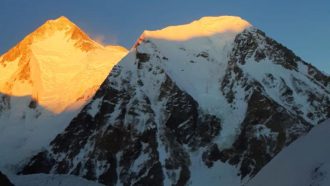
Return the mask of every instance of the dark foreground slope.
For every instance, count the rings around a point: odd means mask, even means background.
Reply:
[[[3,186],[13,186],[13,185],[10,181],[6,176],[7,175],[4,175],[1,171],[0,173],[0,185]]]

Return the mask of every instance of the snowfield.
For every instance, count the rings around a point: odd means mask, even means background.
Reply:
[[[307,134],[294,142],[289,146],[285,148],[252,179],[246,186],[330,186],[330,146],[328,143],[330,140],[330,119],[315,127]]]
[[[38,174],[34,174],[30,175],[14,176],[9,176],[9,178],[14,185],[17,186],[105,186],[102,184],[98,183],[84,179],[83,178],[71,175],[58,175]]]

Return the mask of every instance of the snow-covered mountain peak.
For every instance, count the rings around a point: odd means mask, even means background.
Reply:
[[[75,45],[84,51],[88,51],[97,48],[100,44],[94,41],[85,33],[77,26],[67,18],[63,16],[60,17],[54,20],[50,20],[45,23],[42,27],[40,27],[41,32],[48,32],[50,33],[58,31],[64,31],[66,34],[66,36],[75,41],[76,41]]]
[[[251,24],[239,17],[233,16],[220,16],[216,17],[203,17],[198,20],[192,22],[187,24],[174,26],[170,26],[160,30],[153,31],[145,30],[141,37],[141,41],[146,38],[150,38],[154,39],[174,41],[183,41],[190,40],[195,38],[208,37],[226,33],[231,32],[236,33],[236,34],[251,26]]]
[[[60,29],[71,27],[71,28],[74,27],[78,27],[75,24],[66,17],[65,16],[61,16],[55,19],[47,20],[43,26],[48,25],[48,28],[56,28]]]
[[[54,38],[51,43],[47,43],[53,48],[55,46],[61,48],[63,42],[72,41],[75,47],[79,48],[83,51],[87,51],[101,47],[101,45],[94,41],[86,34],[76,25],[67,18],[62,16],[54,20],[49,20],[39,27],[34,31],[28,35],[20,42],[16,46],[12,48],[6,53],[0,56],[0,64],[5,65],[5,62],[13,61],[17,59],[17,58],[21,56],[23,57],[31,53],[31,46],[40,42],[46,41]],[[56,43],[55,40],[59,40]]]
[[[109,46],[105,47],[94,41],[77,26],[64,16],[57,19],[48,21],[26,37],[17,45],[0,57],[0,64],[2,64],[0,71],[2,75],[0,78],[0,92],[10,95],[17,96],[25,96],[29,95],[40,104],[53,112],[59,113],[70,107],[79,99],[91,96],[102,82],[111,69],[127,52],[127,50],[117,46]],[[94,73],[93,78],[90,78],[90,73]],[[87,81],[80,81],[86,77]],[[75,82],[74,86],[71,82]]]
[[[227,110],[218,102],[225,101],[219,88],[214,85],[221,81],[225,75],[229,59],[229,55],[232,50],[236,36],[248,28],[252,28],[251,24],[239,17],[233,16],[221,16],[217,17],[203,17],[197,20],[187,24],[167,27],[163,29],[154,31],[144,31],[134,47],[136,49],[137,57],[142,61],[150,59],[153,63],[158,60],[151,60],[154,56],[161,61],[160,65],[164,70],[176,83],[182,89],[187,90],[192,97],[199,102],[199,106],[208,112],[217,115],[222,114],[227,115],[223,111]]]
[[[77,30],[79,30],[79,35],[74,36],[77,38],[78,36],[86,39],[91,40],[82,30],[81,32],[80,28],[67,18],[64,16],[62,16],[56,19],[48,20],[42,25],[40,27],[30,34],[31,35],[35,37],[46,37],[55,32],[62,31],[66,31],[68,35],[71,34]]]
[[[59,35],[59,33],[62,33],[62,37],[63,35],[67,40],[71,40],[75,41],[75,46],[86,52],[93,49],[100,47],[100,44],[99,44],[94,41],[76,25],[67,18],[63,16],[53,20],[49,20],[47,21],[40,27],[37,30],[30,34],[31,39],[36,41],[35,42],[46,39],[53,36]]]
[[[23,39],[21,42],[0,57],[0,146],[6,147],[0,155],[0,159],[4,160],[0,164],[0,168],[9,162],[14,164],[35,152],[49,143],[52,138],[53,138],[66,127],[69,122],[81,108],[94,94],[117,62],[128,53],[125,48],[117,46],[103,46],[94,41],[77,26],[65,17],[61,17],[57,19],[48,21]]]
[[[60,24],[65,25],[75,25],[74,23],[70,21],[67,17],[63,16],[61,16],[53,20],[48,20],[47,23],[53,24],[57,24],[62,25]]]

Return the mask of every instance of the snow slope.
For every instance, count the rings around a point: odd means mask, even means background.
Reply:
[[[10,177],[10,178],[15,186],[103,186],[102,184],[87,180],[76,176],[70,175],[56,175],[38,174],[35,174],[31,175],[24,175],[18,176],[14,175]]]
[[[294,142],[289,146],[285,148],[255,176],[246,186],[318,186],[326,186],[330,185],[330,147],[328,143],[330,140],[330,120],[328,120],[315,127],[307,134]]]
[[[0,57],[0,144],[1,148],[0,153],[0,169],[5,169],[8,171],[15,171],[19,165],[36,152],[45,147],[58,133],[62,132],[71,120],[94,94],[107,76],[115,64],[127,53],[127,49],[117,46],[103,46],[90,39],[87,35],[68,19],[63,16],[57,19],[48,21],[36,30],[27,36],[18,44]]]

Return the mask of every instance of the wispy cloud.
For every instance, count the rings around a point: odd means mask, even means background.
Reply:
[[[101,34],[90,34],[92,39],[97,42],[103,45],[103,46],[112,45],[116,45],[118,41],[118,40],[117,36],[110,34],[105,34],[107,35]]]

